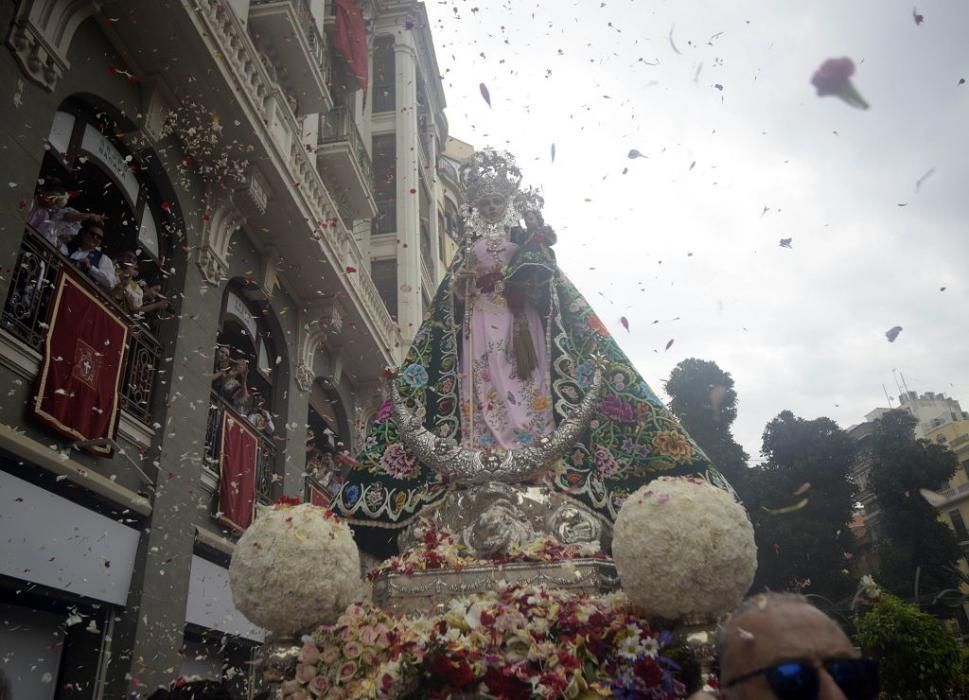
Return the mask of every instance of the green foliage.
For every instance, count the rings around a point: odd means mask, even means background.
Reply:
[[[883,594],[873,608],[855,620],[858,641],[867,654],[879,658],[882,692],[893,698],[920,698],[949,697],[962,681],[961,665],[963,658],[954,635],[943,622],[890,594]]]
[[[960,579],[954,568],[961,555],[955,534],[947,525],[939,521],[937,512],[920,494],[920,489],[941,489],[957,469],[957,458],[947,447],[914,438],[915,418],[905,411],[896,410],[887,413],[877,421],[871,440],[872,462],[870,484],[879,504],[881,540],[878,549],[878,576],[880,583],[893,592],[906,598],[914,596],[916,572],[919,571],[919,595],[933,595],[944,589],[957,587]]]
[[[740,445],[733,438],[731,426],[737,415],[737,398],[732,377],[714,362],[693,358],[689,358],[680,362],[672,371],[664,387],[671,398],[670,408],[696,443],[701,447],[717,468],[737,491],[743,501],[745,494],[745,478],[748,456]]]
[[[853,514],[855,488],[848,478],[855,456],[855,443],[835,422],[825,417],[809,420],[797,417],[789,411],[784,411],[766,426],[763,437],[764,464],[748,473],[748,504],[754,524],[758,548],[759,567],[753,590],[797,590],[837,601],[850,593],[853,587],[847,569],[848,564],[845,554],[851,551],[853,544],[848,524]]]

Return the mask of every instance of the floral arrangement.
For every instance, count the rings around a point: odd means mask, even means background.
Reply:
[[[623,594],[597,598],[534,586],[511,586],[452,601],[447,611],[430,617],[396,618],[368,604],[352,604],[336,622],[304,637],[295,678],[281,685],[284,699],[446,697],[464,692],[499,698],[537,697],[548,698],[602,697],[667,699],[685,697],[685,687],[672,674],[679,667],[661,653],[671,640],[670,633],[655,634],[644,621],[633,614]]]
[[[360,588],[359,554],[349,526],[326,509],[309,504],[295,505],[280,503],[272,507],[259,506],[256,520],[243,534],[236,545],[229,568],[230,585],[235,606],[253,623],[285,637],[334,621],[354,598]]]
[[[551,536],[543,535],[524,546],[514,545],[510,550],[487,559],[476,558],[466,546],[456,541],[454,536],[443,524],[423,518],[415,528],[417,544],[399,556],[392,557],[367,573],[371,581],[386,572],[395,572],[410,575],[418,571],[445,569],[459,570],[469,566],[485,564],[503,564],[517,562],[555,562],[580,558],[607,558],[596,545],[589,543],[563,545]]]
[[[713,618],[735,607],[751,584],[756,570],[757,557],[752,526],[744,509],[730,493],[698,478],[659,477],[637,491],[624,502],[614,526],[613,554],[624,591],[634,603],[650,613],[670,620],[692,615]]]

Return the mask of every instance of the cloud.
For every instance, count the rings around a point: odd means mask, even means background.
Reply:
[[[826,414],[847,428],[876,405],[885,405],[882,383],[895,393],[892,369],[902,369],[911,389],[942,391],[969,401],[969,325],[964,322],[969,296],[964,271],[969,255],[969,198],[964,194],[969,177],[969,86],[956,87],[959,77],[969,77],[969,48],[962,31],[969,22],[969,6],[938,1],[920,4],[926,23],[916,28],[908,4],[875,2],[780,5],[764,2],[669,3],[615,0],[604,3],[488,4],[472,15],[466,3],[429,4],[440,65],[445,72],[450,133],[480,146],[497,145],[517,153],[528,181],[545,187],[547,220],[559,230],[559,263],[614,331],[623,347],[656,390],[677,362],[692,355],[716,361],[735,376],[741,409],[734,431],[747,450],[756,457],[764,424],[785,408],[808,418]],[[834,98],[816,98],[808,79],[824,58],[848,55],[857,62],[856,85],[873,107],[856,111]],[[490,88],[494,109],[489,111],[477,90],[482,81]],[[905,328],[896,343],[888,343],[883,332],[896,324]],[[937,170],[916,193],[915,181],[932,167]],[[630,161],[625,155],[633,147],[649,157]],[[794,239],[790,250],[777,247],[781,237]],[[618,323],[621,315],[630,321],[629,334]],[[668,45],[671,26],[679,55]]]

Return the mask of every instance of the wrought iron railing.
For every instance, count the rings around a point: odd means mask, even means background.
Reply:
[[[37,232],[28,227],[22,240],[19,255],[12,271],[8,296],[0,318],[0,327],[38,352],[43,352],[55,286],[62,267],[73,264],[62,255]],[[133,318],[107,295],[103,289],[83,275],[77,275],[89,288],[126,323],[129,329],[128,349],[121,390],[121,407],[143,423],[151,423],[151,412],[157,377],[162,355],[161,343],[154,337],[145,320]]]
[[[362,173],[367,187],[372,191],[373,185],[373,169],[372,162],[351,110],[344,106],[338,106],[331,110],[324,118],[321,140],[322,144],[347,141]]]
[[[208,469],[218,474],[221,442],[221,433],[224,415],[228,414],[240,423],[251,425],[247,418],[237,411],[213,391],[210,395],[210,402],[207,420],[205,443],[205,463]],[[257,502],[263,504],[270,504],[273,499],[273,485],[279,451],[268,436],[253,426],[253,432],[257,435],[259,442],[256,465],[255,489]]]

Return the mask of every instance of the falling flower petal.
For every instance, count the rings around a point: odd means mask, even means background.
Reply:
[[[631,149],[628,154],[628,158],[630,159],[643,158],[647,158],[637,149]]]
[[[674,343],[674,339],[670,339],[667,343],[664,349],[664,350],[668,350],[673,344]]]
[[[621,324],[628,333],[629,331],[629,324],[628,320],[625,316],[621,316],[623,317],[620,317],[620,322]]]
[[[811,84],[815,86],[818,96],[836,95],[851,106],[862,109],[868,109],[869,105],[861,96],[851,81],[851,77],[855,71],[854,61],[847,57],[827,59],[817,70],[812,77]]]
[[[812,486],[810,482],[806,482],[799,487],[799,488],[794,491],[792,495],[799,496],[807,492]]]
[[[486,85],[482,82],[479,87],[481,94],[483,98],[490,108],[492,108],[490,93]]]
[[[785,248],[792,249],[792,236],[787,238],[781,238],[779,242],[779,246]]]
[[[903,330],[901,326],[896,326],[886,331],[885,335],[889,342],[894,342],[898,336],[901,331]]]
[[[770,509],[762,506],[762,509],[769,514],[774,515],[783,514],[797,511],[805,507],[809,502],[809,498],[804,498],[793,505],[774,509]]]
[[[913,8],[912,14],[915,24],[918,26],[922,24],[924,20],[924,16],[917,11],[917,8]]]
[[[946,501],[945,497],[934,491],[922,487],[919,491],[920,495],[932,506],[936,508],[941,507]]]

